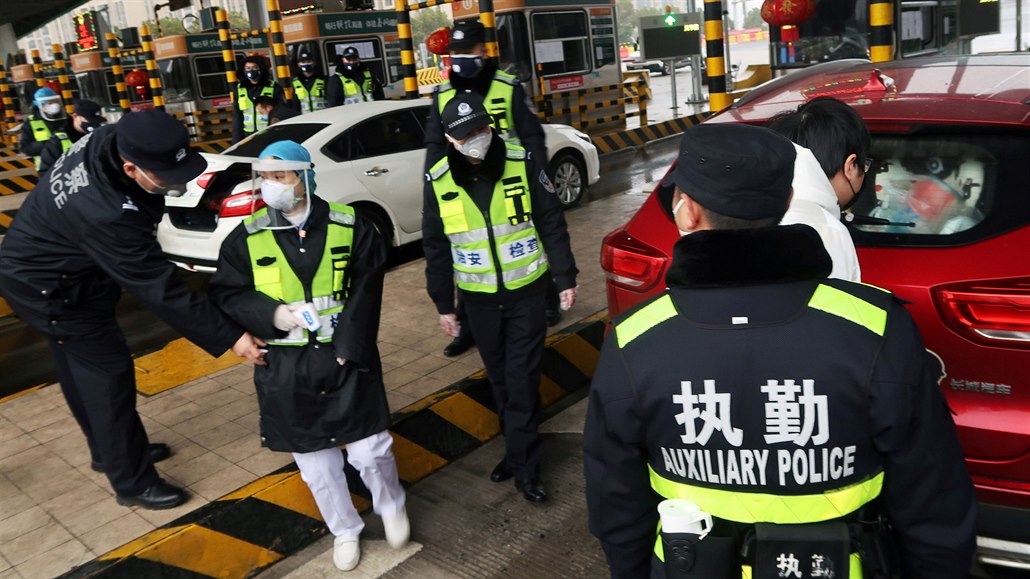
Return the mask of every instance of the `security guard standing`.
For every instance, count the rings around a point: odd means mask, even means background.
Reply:
[[[685,132],[678,161],[662,188],[682,237],[674,248],[665,292],[615,319],[593,380],[584,434],[586,486],[591,532],[601,540],[613,577],[852,577],[889,577],[875,545],[896,542],[902,578],[965,578],[974,548],[975,498],[949,411],[931,375],[921,337],[900,301],[879,288],[828,278],[832,265],[816,231],[805,225],[777,226],[789,201],[795,151],[790,141],[762,127],[705,124]],[[687,499],[713,518],[709,535],[664,533],[656,538],[661,499]],[[876,532],[878,516],[894,531]]]
[[[326,85],[326,78],[319,68],[313,54],[303,47],[298,53],[297,63],[298,76],[293,81],[295,96],[302,114],[327,108]]]
[[[101,107],[92,100],[83,99],[75,102],[74,109],[71,119],[71,132],[56,132],[45,145],[40,157],[38,168],[39,173],[45,172],[56,162],[58,158],[83,136],[106,124],[106,119],[103,117]]]
[[[268,117],[261,118],[256,109],[256,102],[259,97],[264,96],[272,98],[274,106],[288,105],[283,88],[270,77],[266,60],[260,56],[249,56],[243,60],[237,91],[234,96],[234,108],[232,134],[232,142],[236,143],[249,135],[268,127]]]
[[[338,57],[335,74],[328,80],[327,95],[328,106],[332,107],[369,101],[385,99],[382,83],[361,61],[358,50],[352,46],[346,46]]]
[[[515,484],[527,500],[543,503],[548,497],[540,478],[541,439],[538,433],[541,361],[546,330],[544,308],[547,277],[555,276],[564,308],[575,303],[577,273],[562,209],[555,196],[539,179],[531,178],[524,148],[506,143],[490,126],[491,120],[478,94],[461,92],[449,101],[441,114],[450,146],[446,157],[438,161],[428,173],[423,205],[423,235],[428,291],[440,315],[441,328],[453,338],[459,331],[454,299],[455,282],[466,309],[467,322],[476,341],[490,380],[506,445],[506,455],[493,470],[491,479],[498,482],[515,477]]]
[[[37,171],[41,173],[41,154],[49,140],[56,134],[64,135],[63,140],[69,147],[71,143],[66,136],[70,131],[70,121],[65,114],[61,98],[55,91],[47,87],[43,87],[36,90],[33,96],[33,107],[32,114],[22,125],[19,141],[19,152],[34,159]]]
[[[187,492],[160,479],[152,463],[170,456],[168,445],[151,444],[136,409],[136,385],[132,357],[114,315],[123,287],[173,328],[215,357],[228,349],[260,365],[262,355],[252,337],[230,321],[204,298],[188,291],[156,241],[156,231],[165,209],[164,197],[182,195],[187,182],[202,173],[207,163],[191,148],[185,127],[166,113],[150,110],[127,114],[116,125],[99,128],[79,140],[42,178],[25,200],[0,249],[0,289],[13,311],[27,324],[44,333],[54,355],[62,392],[88,443],[93,469],[106,474],[120,504],[153,509],[168,509],[186,502]]]

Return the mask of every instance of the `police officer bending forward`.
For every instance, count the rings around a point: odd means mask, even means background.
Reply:
[[[703,125],[685,132],[678,162],[662,188],[674,191],[671,208],[677,227],[688,234],[675,244],[665,292],[614,320],[593,381],[584,436],[586,485],[591,530],[601,541],[614,577],[887,577],[886,558],[877,555],[894,546],[901,557],[893,571],[906,578],[966,578],[974,546],[975,499],[950,414],[928,368],[926,351],[910,316],[888,291],[828,277],[832,264],[815,231],[806,225],[776,226],[787,208],[795,153],[790,142],[766,129],[741,125]],[[666,533],[656,537],[661,499],[688,499],[715,522],[710,534]]]
[[[115,320],[115,307],[124,288],[185,337],[216,357],[232,346],[233,352],[259,364],[261,355],[252,338],[203,298],[188,291],[156,241],[156,229],[164,211],[164,197],[182,195],[186,183],[201,173],[207,164],[200,155],[190,149],[186,129],[170,115],[150,110],[125,115],[116,125],[101,127],[82,137],[55,164],[26,199],[0,249],[0,289],[18,317],[45,334],[55,358],[60,385],[72,413],[86,436],[94,471],[105,472],[121,504],[154,509],[172,508],[186,501],[186,492],[160,479],[152,463],[170,456],[168,445],[150,444],[136,409],[135,369],[125,339]]]
[[[515,484],[527,500],[540,503],[548,498],[539,476],[542,443],[538,433],[540,366],[546,329],[544,312],[547,277],[554,274],[564,308],[571,307],[575,299],[576,269],[564,218],[556,196],[545,189],[546,174],[528,172],[524,148],[505,143],[490,126],[490,118],[479,95],[465,92],[454,96],[444,108],[442,119],[449,143],[447,155],[430,170],[424,196],[423,233],[428,291],[438,310],[442,329],[453,338],[460,330],[455,312],[454,281],[465,304],[468,321],[490,379],[506,444],[506,455],[495,468],[490,478],[497,483],[515,477]]]

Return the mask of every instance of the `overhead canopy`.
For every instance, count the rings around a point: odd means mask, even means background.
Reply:
[[[85,3],[87,0],[33,0],[29,1],[9,0],[2,0],[0,4],[0,24],[13,23],[14,33],[18,38],[30,33],[47,22]]]

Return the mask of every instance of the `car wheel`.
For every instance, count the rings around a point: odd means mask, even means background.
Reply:
[[[570,152],[562,152],[555,156],[549,164],[549,173],[559,200],[565,208],[573,207],[581,200],[583,193],[586,188],[586,172],[584,164],[579,156]]]

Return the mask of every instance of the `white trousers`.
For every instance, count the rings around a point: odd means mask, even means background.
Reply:
[[[335,536],[357,537],[363,529],[364,523],[353,505],[344,471],[343,454],[339,448],[331,448],[309,453],[292,453],[302,478],[308,485],[316,503],[331,533]],[[404,508],[406,497],[399,480],[395,458],[392,453],[392,438],[388,431],[384,431],[346,445],[348,460],[357,471],[365,485],[371,493],[374,512],[381,516],[391,516]]]

